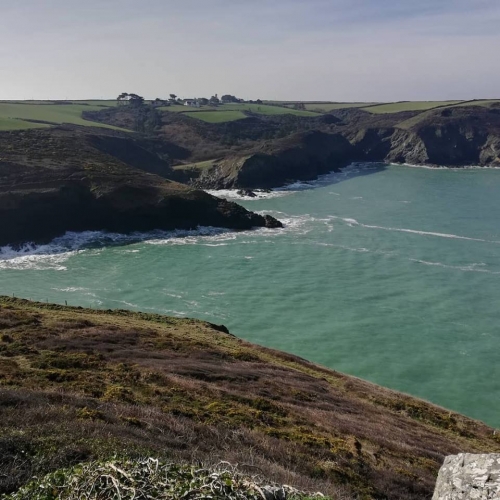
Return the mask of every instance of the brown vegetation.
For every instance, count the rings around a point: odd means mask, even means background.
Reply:
[[[318,366],[291,355],[252,345],[228,334],[225,329],[205,322],[123,311],[96,311],[36,303],[4,297],[0,301],[0,492],[13,491],[33,476],[91,459],[115,456],[134,457],[152,455],[180,461],[214,463],[224,459],[264,473],[269,479],[311,491],[322,491],[341,498],[429,498],[443,456],[459,452],[499,452],[499,438],[485,425],[427,403]]]

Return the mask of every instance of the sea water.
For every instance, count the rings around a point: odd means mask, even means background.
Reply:
[[[288,351],[329,367],[414,395],[500,427],[500,169],[427,169],[385,165],[353,165],[341,174],[330,174],[311,184],[298,184],[253,198],[242,198],[232,191],[224,191],[217,194],[236,199],[252,211],[272,214],[286,224],[283,230],[261,229],[239,232],[204,227],[197,231],[162,232],[124,236],[91,232],[66,235],[45,246],[29,246],[17,251],[4,247],[0,252],[0,293],[38,300],[97,308],[122,308],[199,318],[227,326],[234,334],[253,342]]]

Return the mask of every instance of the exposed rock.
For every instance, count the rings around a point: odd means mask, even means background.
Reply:
[[[238,195],[243,196],[251,197],[253,198],[258,196],[252,190],[246,189],[240,189],[242,190],[238,190],[237,193]]]
[[[438,477],[435,491],[433,496],[433,500],[468,500],[472,499],[481,500],[500,499],[500,454],[460,454],[446,457],[443,465],[440,470]]]
[[[195,186],[205,188],[217,189],[230,188],[255,189],[262,188],[267,189],[281,186],[289,182],[300,180],[306,181],[315,179],[320,175],[340,168],[350,163],[354,155],[353,147],[347,139],[339,134],[331,134],[318,131],[313,131],[294,135],[270,145],[261,152],[245,156],[227,158],[201,175],[195,182]]]
[[[130,166],[120,159],[104,153],[95,147],[95,135],[76,129],[61,128],[39,131],[0,133],[0,233],[0,245],[46,242],[69,231],[103,230],[124,233],[139,231],[182,229],[195,229],[199,226],[211,226],[235,229],[249,229],[253,227],[281,227],[280,223],[269,216],[265,217],[251,212],[236,204]],[[140,164],[144,160],[138,157],[139,145],[132,145],[133,161]]]

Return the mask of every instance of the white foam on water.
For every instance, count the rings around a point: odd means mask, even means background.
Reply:
[[[474,272],[491,274],[496,275],[500,275],[500,271],[493,271],[482,268],[487,265],[483,263],[473,263],[468,265],[462,266],[454,266],[439,262],[424,261],[424,260],[409,258],[410,261],[429,266],[434,266],[463,271],[466,272]]]
[[[52,288],[53,290],[63,292],[86,292],[90,290],[88,288],[80,287],[67,287],[65,288]]]
[[[221,198],[245,201],[256,201],[264,199],[268,199],[277,198],[293,194],[301,191],[314,189],[326,186],[349,178],[370,170],[376,170],[381,163],[373,162],[375,163],[364,162],[366,163],[353,163],[337,172],[333,171],[319,176],[315,180],[305,181],[296,181],[281,187],[273,189],[269,192],[257,189],[252,191],[256,196],[247,196],[238,194],[239,189],[206,190],[207,193]],[[334,192],[329,193],[340,197],[340,193]],[[353,198],[354,199],[361,199],[361,197]]]
[[[495,170],[500,169],[500,167],[492,166],[471,165],[467,165],[459,167],[452,167],[442,166],[428,165],[424,164],[420,165],[407,163],[389,163],[389,165],[398,167],[401,166],[413,168],[419,168],[433,170],[448,170],[452,171],[471,170]]]
[[[335,216],[331,216],[331,218],[343,221],[350,227],[357,226],[369,229],[375,229],[387,231],[407,233],[419,235],[462,240],[472,241],[495,244],[500,244],[500,241],[469,237],[453,234],[418,230],[403,228],[399,228],[382,226],[365,224],[361,223],[355,219]]]
[[[221,189],[219,190],[206,190],[207,193],[217,197],[226,199],[230,200],[251,201],[256,201],[266,199],[270,199],[283,197],[292,194],[292,191],[276,190],[272,190],[268,192],[259,190],[251,190],[256,196],[249,196],[238,194],[239,189]]]
[[[151,231],[152,232],[124,234],[101,232],[102,231],[69,232],[47,244],[41,245],[27,244],[17,249],[7,246],[0,248],[0,270],[8,269],[15,270],[48,270],[63,271],[67,270],[65,263],[72,257],[83,251],[88,255],[99,255],[105,247],[141,243],[152,245],[203,245],[211,247],[225,246],[234,241],[249,236],[255,241],[262,242],[272,242],[268,240],[262,240],[262,236],[270,236],[274,237],[291,231],[300,234],[304,234],[309,231],[308,224],[315,219],[308,215],[304,216],[288,216],[279,211],[274,213],[285,224],[283,229],[258,228],[242,231],[236,231],[223,228],[211,227],[199,227],[193,230]],[[139,253],[139,249],[121,249],[120,253]]]

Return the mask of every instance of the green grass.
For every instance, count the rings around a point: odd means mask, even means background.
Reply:
[[[0,130],[16,130],[23,129],[38,128],[53,124],[58,124],[67,123],[86,126],[95,126],[114,129],[119,129],[116,127],[82,119],[82,111],[93,111],[102,109],[102,106],[97,106],[81,104],[41,104],[0,102]],[[29,120],[48,122],[48,124],[44,124],[31,122]]]
[[[409,101],[405,102],[399,102],[363,107],[362,109],[370,112],[376,114],[395,113],[405,111],[423,111],[440,107],[458,104],[463,101]]]
[[[224,104],[217,107],[208,106],[204,106],[200,108],[193,108],[182,105],[177,105],[158,108],[163,111],[182,113],[207,122],[214,123],[222,123],[242,119],[246,117],[245,112],[250,112],[262,115],[282,115],[289,114],[299,116],[308,116],[306,117],[318,116],[318,114],[310,111],[295,110],[290,108],[262,104],[240,103],[234,103],[230,104]]]
[[[206,122],[213,123],[220,123],[234,121],[246,118],[246,115],[239,111],[233,111],[230,110],[226,111],[197,111],[184,113],[187,115],[201,120]]]
[[[262,104],[238,103],[232,104],[225,104],[220,107],[226,110],[234,110],[249,111],[257,114],[268,115],[277,115],[290,114],[298,116],[317,116],[317,113],[312,112],[308,111],[297,110],[285,107],[278,106],[274,106]]]
[[[50,126],[46,124],[34,123],[27,122],[19,119],[11,118],[0,116],[0,131],[22,130],[26,129],[39,128],[45,128]],[[1,104],[0,107],[1,110]]]
[[[190,107],[183,105],[172,105],[170,106],[163,106],[158,108],[159,110],[179,113],[194,112],[203,111],[216,110],[219,109],[211,106],[205,106],[198,108]]]
[[[72,100],[71,102],[74,104],[85,104],[93,106],[106,107],[113,107],[117,106],[117,101],[115,100]]]
[[[457,104],[452,107],[462,107],[475,106],[490,107],[494,105],[500,104],[500,99],[491,99],[489,100],[475,100],[464,102],[460,102]]]
[[[335,110],[339,109],[356,108],[360,108],[365,107],[368,105],[376,104],[377,103],[357,102],[343,103],[337,102],[339,103],[304,103],[306,110],[326,113]]]

